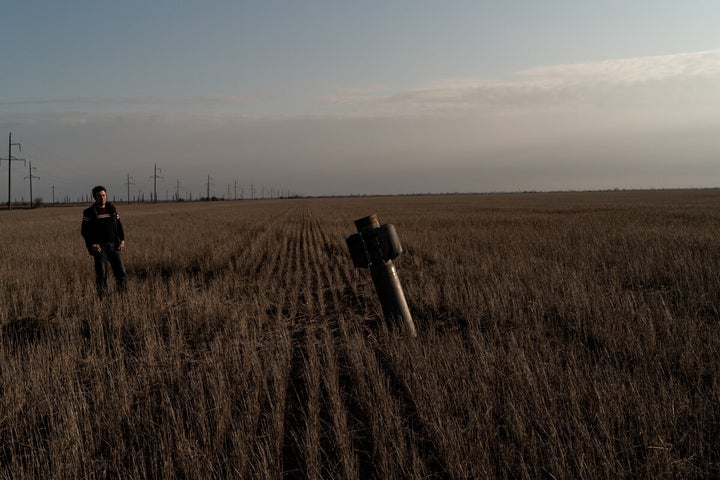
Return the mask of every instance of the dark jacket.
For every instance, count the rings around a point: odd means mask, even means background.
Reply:
[[[99,219],[96,205],[94,204],[83,211],[81,234],[85,241],[86,247],[91,255],[95,254],[91,246],[94,244],[103,244],[112,243],[116,249],[119,245],[125,239],[123,227],[114,205],[107,201],[105,207],[110,217],[112,224],[114,233],[113,238],[103,238],[107,231],[100,222],[108,220],[104,219]]]

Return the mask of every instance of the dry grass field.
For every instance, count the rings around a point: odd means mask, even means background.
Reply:
[[[285,200],[117,206],[127,231],[128,295],[97,301],[91,262],[79,235],[82,206],[0,211],[0,479],[135,478],[521,478],[719,478],[720,470],[720,191],[716,190]],[[386,326],[368,272],[353,268],[344,239],[355,231],[353,220],[374,213],[398,229],[405,251],[395,262],[419,333],[413,340]]]

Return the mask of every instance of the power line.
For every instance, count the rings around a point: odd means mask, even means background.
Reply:
[[[158,172],[161,172],[161,169],[157,168],[157,164],[154,164],[154,173],[150,178],[154,180],[154,188],[153,203],[157,203],[157,189],[156,187],[158,178],[163,179],[161,178],[165,178],[161,176],[158,176]]]
[[[128,172],[128,181],[124,183],[128,188],[128,203],[130,203],[130,185],[135,185],[135,182],[131,182],[132,178]]]
[[[176,184],[176,189],[175,200],[178,201],[180,200],[180,196],[179,192],[181,188],[181,186],[179,180],[180,179],[177,179]]]
[[[208,175],[207,186],[207,200],[210,201],[210,186],[211,184],[214,185],[214,183],[211,183],[211,179],[210,175]]]
[[[12,147],[17,146],[19,151],[21,151],[21,143],[12,143],[12,134],[10,131],[8,142],[8,157],[5,159],[0,159],[1,160],[8,160],[8,209],[11,209],[11,180],[12,178],[11,173],[11,169],[12,161],[22,161],[25,165],[25,159],[16,158],[12,156]],[[31,201],[32,204],[32,198]]]
[[[30,189],[30,205],[32,209],[33,202],[32,185],[33,179],[39,179],[41,178],[34,175],[33,174],[33,170],[36,170],[36,168],[32,167],[32,162],[29,162],[29,176],[25,177],[25,179],[29,179]]]

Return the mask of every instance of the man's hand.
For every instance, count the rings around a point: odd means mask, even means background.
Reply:
[[[101,253],[102,251],[102,249],[100,245],[98,244],[92,244],[91,247],[93,251],[97,253]]]
[[[121,240],[118,246],[118,251],[120,251],[124,248],[125,242],[123,239],[122,242]]]

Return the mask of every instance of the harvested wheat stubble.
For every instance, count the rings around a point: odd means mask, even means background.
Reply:
[[[126,262],[130,279],[130,293],[101,303],[95,299],[92,268],[78,232],[81,207],[0,211],[0,329],[0,478],[295,478],[710,478],[720,475],[720,234],[720,191],[698,190],[252,201],[119,206],[127,232]],[[398,229],[405,253],[395,261],[419,334],[413,341],[386,327],[368,273],[353,267],[343,240],[354,231],[353,220],[375,212]]]

